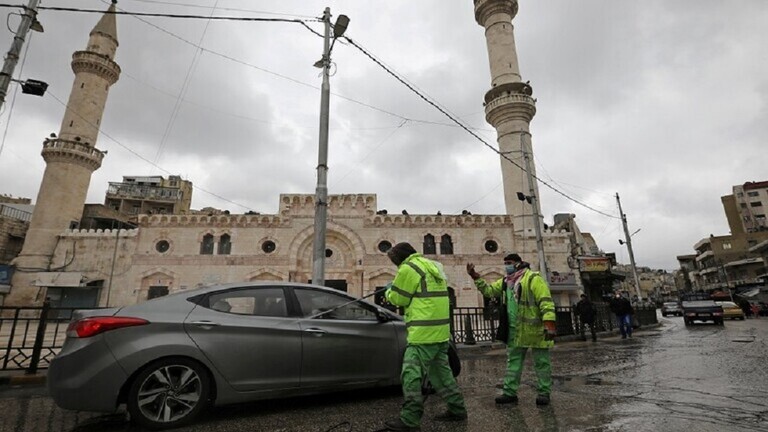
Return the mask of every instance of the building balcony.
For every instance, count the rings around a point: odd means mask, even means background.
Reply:
[[[710,257],[714,257],[714,252],[711,250],[707,250],[707,251],[700,254],[696,256],[696,261],[699,262],[700,262],[705,259]]]
[[[709,237],[702,239],[693,246],[694,250],[698,251],[706,246],[707,246],[706,250],[711,250],[711,241]]]
[[[147,185],[138,185],[134,183],[122,183],[110,182],[106,195],[107,199],[131,199],[145,201],[161,201],[173,203],[182,200],[183,194],[181,190],[174,188],[170,188]]]

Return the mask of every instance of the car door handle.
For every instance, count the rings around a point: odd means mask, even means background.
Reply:
[[[203,326],[211,326],[211,327],[215,326],[219,326],[221,324],[214,322],[205,320],[202,320],[198,321],[194,321],[191,323],[192,325]]]
[[[317,328],[307,328],[309,329],[305,329],[304,332],[309,333],[315,336],[316,337],[321,337],[328,332],[325,331]]]

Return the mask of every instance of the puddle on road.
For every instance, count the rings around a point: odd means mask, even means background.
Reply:
[[[566,387],[589,386],[597,386],[620,385],[621,383],[614,381],[606,380],[598,377],[576,376],[552,376],[553,380],[556,385],[560,385]]]

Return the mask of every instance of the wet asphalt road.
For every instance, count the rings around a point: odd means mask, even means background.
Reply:
[[[463,371],[459,379],[469,410],[469,420],[462,424],[443,424],[432,421],[431,417],[445,409],[436,396],[429,397],[422,427],[423,431],[716,431],[768,431],[768,344],[768,319],[726,322],[725,326],[701,325],[686,329],[681,318],[665,318],[661,327],[636,333],[634,339],[622,340],[616,336],[604,338],[596,342],[573,342],[558,344],[553,353],[555,382],[552,407],[535,408],[535,385],[530,363],[526,365],[519,406],[498,408],[493,402],[505,360],[505,351],[462,351]],[[375,431],[381,429],[383,421],[397,415],[401,398],[397,389],[378,390],[245,404],[216,408],[193,426],[177,429],[184,432],[245,431],[321,432],[328,431]],[[127,422],[124,413],[109,416],[64,411],[55,407],[42,387],[0,387],[0,432],[81,432],[140,431]]]

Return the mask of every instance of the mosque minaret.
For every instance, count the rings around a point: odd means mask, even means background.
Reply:
[[[496,130],[499,151],[522,167],[526,166],[524,158],[525,153],[529,154],[531,171],[535,176],[535,170],[529,125],[536,112],[535,99],[532,98],[532,88],[528,83],[522,81],[518,63],[512,21],[518,10],[518,0],[474,0],[475,18],[478,24],[484,26],[491,73],[491,88],[484,96],[486,119]],[[515,232],[534,228],[532,207],[528,202],[519,200],[517,196],[518,191],[530,196],[529,182],[526,172],[503,158],[501,160],[504,194],[507,215],[513,215]],[[533,181],[534,194],[538,198],[538,185]]]
[[[21,253],[14,262],[18,270],[14,277],[13,287],[29,286],[34,283],[36,272],[49,271],[58,236],[64,231],[78,226],[93,172],[99,168],[106,153],[95,147],[100,125],[110,87],[119,79],[121,69],[114,59],[118,45],[116,25],[115,5],[115,0],[90,33],[86,49],[74,52],[71,64],[75,77],[58,137],[54,134],[44,140],[42,153],[46,166],[34,210]],[[15,292],[28,291],[15,289],[11,293],[11,299]]]

